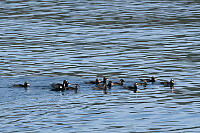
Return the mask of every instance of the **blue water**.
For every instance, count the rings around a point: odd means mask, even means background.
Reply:
[[[144,1],[134,0],[120,1],[116,0],[104,1],[106,0],[94,1],[85,0],[79,1],[66,1],[62,0],[56,1],[34,1],[12,0],[0,2],[0,91],[0,132],[77,132],[192,132],[199,132],[200,128],[198,120],[200,116],[198,115],[200,106],[199,99],[200,94],[199,87],[200,74],[199,70],[200,66],[199,59],[200,55],[199,34],[200,29],[199,16],[200,3],[194,0],[164,1],[142,0]],[[110,90],[105,94],[101,91],[92,90],[93,85],[84,84],[84,81],[93,80],[97,77],[102,78],[104,75],[113,81],[117,81],[121,78],[125,79],[125,85],[131,85],[140,78],[147,78],[153,76],[157,77],[159,81],[174,79],[175,83],[174,89],[157,84],[150,84],[145,88],[140,85],[138,94],[118,86]],[[72,91],[58,92],[50,91],[50,84],[53,83],[61,82],[65,79],[73,84],[78,83],[80,86],[77,94]],[[16,83],[22,83],[28,81],[32,86],[28,89],[10,87]]]

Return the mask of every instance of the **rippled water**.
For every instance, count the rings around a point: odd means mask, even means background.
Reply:
[[[0,1],[0,71],[1,69],[0,87],[1,91],[0,96],[0,132],[52,132],[56,131],[63,132],[100,132],[104,131],[109,132],[198,132],[200,128],[198,120],[200,116],[199,113],[200,104],[199,99],[200,93],[199,89],[200,47],[200,22],[200,2],[196,0],[157,1],[151,0],[128,0],[124,1],[114,0],[103,0],[95,1],[85,0],[77,1],[51,0],[47,1],[43,0],[35,1],[11,0],[7,1]],[[140,87],[137,94],[117,87],[109,91],[106,95],[99,91],[92,90],[92,86],[85,85],[83,82],[87,80],[105,76],[117,81],[121,78],[125,78],[127,85],[141,77],[148,77],[155,76],[162,80],[169,80],[174,77],[176,83],[174,90],[158,85],[148,85],[147,88]],[[49,84],[55,82],[62,82],[63,79],[67,79],[73,83],[79,83],[80,88],[77,94],[72,91],[68,91],[63,93],[50,91]],[[28,80],[31,84],[30,89],[14,88],[9,87],[15,83],[22,83]]]

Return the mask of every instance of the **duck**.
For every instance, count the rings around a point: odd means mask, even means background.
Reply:
[[[68,87],[65,89],[70,90],[74,90],[76,94],[77,92],[79,84],[78,86],[78,84],[74,84],[74,87]]]
[[[133,86],[127,86],[123,88],[130,90],[131,90],[135,93],[139,92],[137,91],[138,87],[138,83],[136,81]]]
[[[86,81],[85,84],[94,84],[98,85],[100,82],[98,78],[97,77],[95,81]]]
[[[174,86],[174,82],[175,84],[174,79],[172,79],[169,81],[160,82],[160,84],[164,85],[166,87],[170,87]]]
[[[153,76],[149,79],[139,79],[139,80],[144,82],[144,81],[148,82],[152,82],[152,83],[156,81],[158,79]]]
[[[95,90],[103,90],[104,94],[107,94],[107,85],[105,84],[102,86],[98,86],[92,89]]]
[[[28,82],[24,82],[24,84],[14,84],[13,87],[21,88],[20,87],[26,88],[30,87],[30,84]]]
[[[113,82],[112,85],[118,85],[123,86],[123,82],[126,82],[122,79],[120,79],[120,82]]]
[[[60,83],[55,83],[51,84],[52,89],[50,90],[53,91],[62,91],[66,90],[66,86],[70,85],[69,84],[69,82],[65,80],[64,79],[62,84]]]

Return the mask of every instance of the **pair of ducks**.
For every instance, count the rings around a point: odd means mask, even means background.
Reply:
[[[106,84],[106,81],[109,79],[105,77],[104,76],[102,81],[97,78],[96,79],[95,81],[90,81],[84,82],[87,84],[94,84],[99,85],[101,83]],[[108,82],[108,86],[112,87],[110,86],[112,85],[121,85],[122,87],[123,83],[124,82],[126,82],[122,79],[121,78],[119,83],[117,82],[112,83],[112,81],[110,81]]]
[[[70,90],[74,90],[76,93],[78,89],[78,84],[75,84],[74,87],[69,87],[70,83],[66,80],[65,81],[64,79],[62,84],[60,83],[55,83],[51,84],[52,89],[50,90],[55,91],[59,91]],[[24,82],[24,84],[14,84],[13,87],[20,88],[26,88],[30,87],[30,84],[28,82]]]
[[[51,91],[61,91],[70,90],[74,90],[75,92],[76,93],[77,93],[78,87],[80,85],[76,84],[75,83],[74,87],[69,87],[69,85],[71,85],[67,80],[63,80],[63,81],[62,85],[61,83],[52,83],[51,86],[52,87]]]
[[[97,86],[92,89],[95,90],[103,90],[104,94],[107,94],[107,85],[110,89],[111,87],[111,83],[113,82],[109,81],[109,82],[106,86],[106,81],[109,79],[105,77],[104,76],[102,81],[97,78],[96,79],[95,81],[86,81],[85,84],[94,84]],[[103,84],[100,84],[101,83]]]
[[[164,85],[166,87],[170,87],[174,86],[175,81],[174,80],[174,79],[169,80],[171,81],[163,81],[159,82],[159,84]],[[141,79],[139,80],[144,82],[145,85],[147,82],[152,82],[152,83],[156,82],[157,78],[156,78],[152,76],[150,79]]]
[[[111,89],[111,87],[115,85],[119,85],[123,86],[123,82],[126,82],[122,79],[121,78],[119,83],[117,82],[108,81],[108,84],[106,84],[106,81],[109,79],[105,77],[104,76],[102,81],[97,78],[96,79],[95,81],[88,81],[84,83],[87,84],[94,84],[97,86],[92,89],[95,90],[103,90],[104,94],[107,94],[107,88]],[[100,84],[101,83],[103,84]]]

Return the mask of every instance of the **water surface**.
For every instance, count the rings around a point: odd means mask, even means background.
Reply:
[[[35,1],[14,0],[0,1],[0,68],[1,72],[0,85],[1,92],[0,97],[1,111],[0,120],[0,132],[52,132],[56,131],[63,132],[103,132],[101,131],[113,132],[196,132],[200,131],[200,127],[198,122],[200,105],[199,100],[200,93],[199,89],[200,71],[199,55],[200,47],[199,43],[200,29],[200,15],[199,11],[200,5],[199,1],[178,0],[174,1],[134,0],[121,1],[117,0],[103,0],[95,1],[85,0],[77,1],[67,0],[47,1],[43,0]],[[118,87],[111,90],[105,95],[100,91],[91,90],[93,86],[84,85],[84,81],[106,76],[115,81],[119,81],[120,78],[124,78],[127,85],[138,80],[141,77],[148,77],[155,76],[162,80],[169,80],[174,77],[176,83],[173,92],[170,88],[157,85],[148,85],[146,89],[140,86],[138,95],[132,92]],[[80,84],[80,88],[77,94],[72,91],[68,91],[63,93],[50,91],[49,84],[55,82],[61,82],[65,79]],[[9,88],[13,83],[22,83],[27,80],[32,84],[29,90],[21,88]]]

